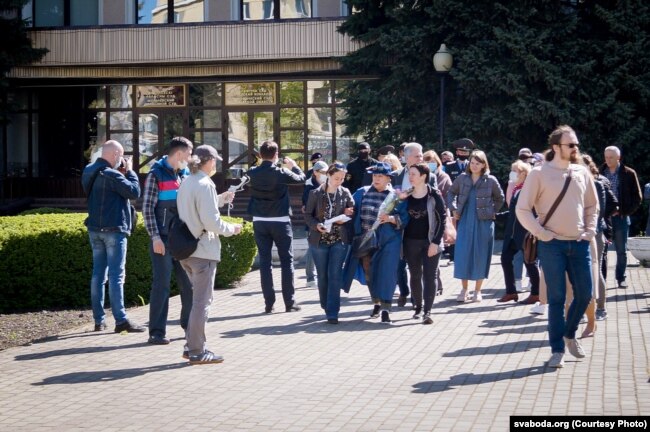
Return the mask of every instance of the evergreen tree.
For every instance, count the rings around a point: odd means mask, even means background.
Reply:
[[[339,30],[366,45],[342,59],[344,71],[354,75],[371,79],[354,81],[343,92],[349,112],[345,122],[349,132],[365,134],[374,147],[414,140],[429,146],[438,141],[439,81],[432,64],[432,57],[443,42],[454,55],[454,65],[449,75],[445,105],[446,150],[453,139],[468,136],[487,152],[492,169],[503,181],[519,147],[528,147],[536,151],[546,149],[546,136],[557,124],[568,124],[575,128],[586,152],[601,162],[604,146],[617,144],[639,173],[650,173],[650,163],[638,157],[649,148],[648,95],[650,88],[648,57],[649,47],[650,10],[643,0],[511,1],[414,0],[396,1],[349,0],[355,11]]]
[[[2,43],[0,46],[0,100],[5,101],[0,107],[0,124],[5,124],[12,109],[11,103],[6,100],[6,95],[10,88],[10,83],[7,77],[13,67],[25,65],[32,63],[39,60],[47,53],[47,49],[34,49],[28,36],[26,29],[27,23],[20,18],[20,10],[27,2],[27,0],[0,0],[0,39]]]

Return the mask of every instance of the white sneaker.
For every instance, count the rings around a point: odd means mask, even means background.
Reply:
[[[541,304],[540,302],[536,302],[534,306],[531,307],[530,312],[532,314],[541,315],[545,315],[547,311],[547,305],[545,304]]]
[[[577,358],[584,358],[586,355],[581,345],[577,339],[571,339],[564,337],[565,346],[572,355]]]
[[[564,353],[558,353],[552,353],[552,355],[548,363],[548,366],[552,368],[562,368],[564,365]]]
[[[317,286],[317,281],[315,280],[311,280],[313,281],[309,281],[306,283],[306,287],[313,287]]]
[[[473,295],[473,302],[481,302],[482,300],[482,295],[480,291],[475,291]]]
[[[465,290],[463,289],[457,297],[457,302],[462,303],[466,302],[468,299],[468,295],[467,290]]]

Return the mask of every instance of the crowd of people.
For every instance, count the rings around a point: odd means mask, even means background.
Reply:
[[[563,367],[565,349],[578,359],[586,355],[575,333],[584,315],[587,325],[581,337],[593,337],[597,322],[607,319],[605,287],[607,247],[613,242],[617,251],[616,278],[619,288],[626,288],[626,245],[631,216],[639,207],[642,197],[635,171],[621,163],[621,150],[611,145],[604,150],[605,164],[598,168],[591,157],[580,153],[579,138],[570,126],[560,126],[549,135],[547,150],[542,155],[523,147],[512,164],[505,194],[498,179],[491,174],[488,156],[467,137],[453,142],[455,152],[436,153],[415,142],[381,148],[373,160],[369,143],[359,143],[356,158],[346,165],[335,160],[329,165],[318,152],[311,157],[312,168],[306,176],[294,160],[285,157],[280,161],[278,144],[268,140],[259,146],[260,163],[247,172],[251,197],[248,207],[258,251],[261,285],[266,315],[274,312],[276,299],[271,255],[274,245],[280,258],[281,290],[285,313],[302,310],[295,297],[293,242],[289,185],[304,185],[303,204],[307,234],[306,274],[308,286],[316,286],[327,324],[338,325],[342,291],[349,292],[353,279],[369,288],[370,317],[390,325],[394,293],[398,289],[397,307],[405,307],[410,299],[414,318],[430,326],[436,294],[442,294],[439,266],[444,253],[454,267],[454,278],[460,280],[456,302],[481,302],[483,283],[489,276],[495,241],[495,221],[502,218],[505,224],[501,261],[506,290],[497,302],[532,305],[531,313],[548,314],[548,330],[551,349],[550,367]],[[149,325],[149,344],[169,345],[166,330],[171,272],[175,271],[182,303],[180,323],[186,334],[183,356],[192,364],[220,363],[224,358],[208,350],[205,331],[220,254],[219,236],[238,235],[242,226],[222,221],[218,208],[233,200],[233,192],[218,193],[211,179],[221,158],[213,147],[204,145],[196,147],[186,138],[176,137],[169,143],[168,154],[155,163],[145,179],[143,209],[145,226],[151,239],[150,250],[153,271]],[[123,297],[127,240],[133,225],[130,200],[140,197],[139,181],[118,141],[105,142],[101,157],[84,170],[82,182],[88,198],[88,228],[93,254],[91,297],[96,332],[106,329],[103,287],[108,280],[116,332],[144,332],[148,329],[126,318]],[[176,261],[168,250],[170,229],[175,220],[183,221],[199,243],[193,255]],[[537,259],[523,259],[524,239],[528,233],[537,239]],[[528,298],[519,300],[524,265],[530,282]]]

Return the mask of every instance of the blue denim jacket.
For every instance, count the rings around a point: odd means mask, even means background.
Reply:
[[[84,191],[88,197],[88,218],[84,221],[89,231],[110,232],[121,232],[130,234],[131,224],[131,215],[128,199],[136,199],[141,195],[139,180],[135,172],[129,171],[124,175],[111,167],[106,159],[98,158],[96,162],[86,166],[82,175],[82,184]],[[92,191],[88,191],[95,173],[98,173],[92,186]]]

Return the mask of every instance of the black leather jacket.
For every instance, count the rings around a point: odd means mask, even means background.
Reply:
[[[305,181],[305,175],[300,168],[296,166],[290,171],[285,168],[276,167],[271,161],[264,160],[258,167],[253,168],[247,172],[250,182],[251,197],[248,207],[248,213],[254,217],[274,217],[291,216],[291,210],[288,189],[288,185],[295,184],[303,184]]]

